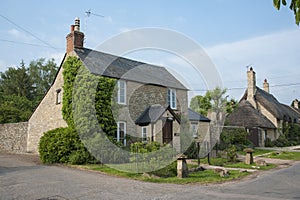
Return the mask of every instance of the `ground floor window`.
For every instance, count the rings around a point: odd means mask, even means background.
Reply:
[[[142,142],[147,142],[147,127],[142,127]]]
[[[193,138],[198,138],[198,124],[193,123],[192,125],[191,123],[192,135],[193,133]]]
[[[117,141],[122,143],[125,147],[126,145],[126,122],[117,122],[117,132],[116,139]]]

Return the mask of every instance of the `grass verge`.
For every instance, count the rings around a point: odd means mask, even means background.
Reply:
[[[226,177],[220,177],[220,175],[219,174],[214,172],[214,170],[209,170],[201,171],[190,173],[188,177],[186,178],[181,179],[173,176],[174,177],[168,177],[166,178],[148,175],[146,176],[140,173],[130,173],[116,170],[105,165],[97,164],[93,164],[89,165],[72,165],[73,167],[90,170],[103,172],[103,173],[115,176],[130,178],[136,180],[144,181],[148,182],[163,183],[184,184],[195,183],[205,184],[212,183],[220,183],[233,180],[240,179],[250,174],[249,172],[230,171],[230,175]]]
[[[280,159],[289,160],[300,161],[300,152],[288,152],[282,151],[284,152],[273,152],[269,155],[264,157],[271,158]]]

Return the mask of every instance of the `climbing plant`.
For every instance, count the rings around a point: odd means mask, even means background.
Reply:
[[[115,86],[116,84],[116,79],[100,76],[93,75],[89,71],[77,57],[71,56],[66,59],[63,65],[63,78],[64,82],[63,91],[63,100],[62,111],[63,119],[68,123],[68,128],[64,129],[58,129],[47,132],[41,139],[39,152],[43,154],[42,159],[45,162],[60,162],[85,163],[94,159],[87,151],[93,152],[93,156],[99,159],[100,153],[102,161],[116,157],[112,152],[103,151],[110,149],[110,146],[105,146],[105,144],[109,145],[106,138],[101,136],[100,132],[104,132],[112,141],[117,128],[114,118],[114,114],[117,115],[117,104],[114,100],[116,92]],[[56,138],[63,135],[63,138],[57,142],[46,139],[52,137]],[[70,149],[70,143],[66,142],[58,142],[61,141],[68,141],[72,141],[74,148]],[[50,159],[44,155],[51,155]],[[77,138],[73,135],[77,135]],[[118,157],[116,160],[120,160]]]

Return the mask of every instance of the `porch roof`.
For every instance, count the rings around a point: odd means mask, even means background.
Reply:
[[[180,120],[178,116],[170,107],[171,106],[165,107],[164,107],[158,104],[154,104],[156,105],[152,105],[146,108],[145,110],[138,118],[134,123],[140,126],[146,126],[152,123],[156,123],[166,111],[169,111],[178,123],[180,123]]]

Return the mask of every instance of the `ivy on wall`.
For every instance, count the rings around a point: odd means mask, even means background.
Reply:
[[[64,89],[63,98],[63,105],[62,110],[63,118],[67,123],[69,127],[75,127],[73,114],[80,115],[80,119],[77,119],[76,124],[82,127],[87,126],[86,129],[91,129],[94,127],[91,127],[99,124],[102,130],[110,137],[114,137],[117,127],[114,118],[117,114],[118,106],[115,100],[116,92],[115,85],[116,87],[116,79],[101,76],[97,76],[90,73],[83,64],[77,57],[71,56],[66,59],[63,65],[63,74],[64,82],[63,91]],[[73,99],[77,102],[76,107],[77,113],[73,113],[73,107],[72,103]],[[91,117],[92,114],[96,114],[98,123],[92,122]]]
[[[112,147],[112,143],[108,142],[107,138],[102,136],[99,132],[104,132],[110,140],[116,143],[113,139],[117,129],[116,123],[113,116],[117,116],[118,106],[115,100],[116,91],[115,87],[116,83],[116,79],[101,76],[97,76],[90,73],[78,57],[70,56],[65,61],[62,66],[64,83],[63,90],[63,99],[62,112],[63,118],[68,124],[68,128],[60,128],[46,132],[41,138],[39,146],[39,151],[42,161],[46,163],[67,163],[78,164],[91,162],[95,162],[94,158],[102,162],[107,162],[113,160],[113,162],[125,162],[124,158],[128,157],[119,152],[111,151]],[[89,152],[93,152],[92,156]],[[99,125],[101,128],[99,131]]]

